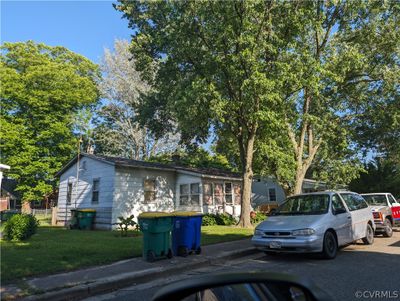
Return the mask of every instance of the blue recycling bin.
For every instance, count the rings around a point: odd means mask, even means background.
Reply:
[[[201,254],[201,249],[200,245],[201,243],[201,236],[202,214],[195,212],[175,212],[173,218],[172,241],[172,248],[175,255],[186,257],[190,254]]]

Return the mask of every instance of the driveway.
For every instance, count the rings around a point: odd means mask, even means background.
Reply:
[[[400,232],[395,232],[392,238],[375,237],[375,243],[370,246],[366,246],[361,243],[347,246],[340,251],[336,259],[332,260],[323,260],[310,255],[280,254],[273,256],[265,255],[261,252],[251,256],[232,261],[216,263],[210,266],[200,269],[188,271],[179,275],[173,275],[169,277],[152,281],[145,284],[136,285],[111,293],[86,299],[91,301],[110,300],[150,300],[156,291],[167,283],[199,274],[205,274],[210,272],[240,270],[257,270],[290,273],[308,277],[329,294],[335,300],[400,300]]]

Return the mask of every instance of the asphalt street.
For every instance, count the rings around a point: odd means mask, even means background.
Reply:
[[[189,271],[160,279],[155,279],[149,283],[135,285],[103,295],[99,295],[86,299],[87,301],[130,300],[150,300],[157,290],[169,283],[197,275],[202,275],[212,272],[223,271],[256,270],[287,273],[307,277],[313,281],[335,300],[400,300],[400,232],[396,231],[392,238],[375,237],[375,243],[369,247],[360,243],[350,245],[342,249],[334,260],[323,260],[314,255],[289,254],[265,255],[261,252],[254,255],[231,261],[216,263],[203,268]]]

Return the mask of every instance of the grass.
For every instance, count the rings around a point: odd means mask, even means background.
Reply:
[[[109,263],[124,259],[141,256],[142,248],[142,236],[130,237],[121,237],[114,231],[90,231],[68,230],[58,227],[41,226],[36,234],[28,240],[24,242],[11,242],[1,241],[1,278],[4,284],[26,277],[49,274],[58,272],[69,271],[85,267]],[[226,226],[208,226],[202,228],[202,245],[211,244],[241,239],[252,236],[253,230]]]

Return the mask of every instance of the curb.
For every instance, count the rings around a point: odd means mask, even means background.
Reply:
[[[143,283],[158,278],[169,275],[173,272],[177,273],[191,269],[197,269],[213,263],[218,260],[230,260],[254,254],[258,252],[257,248],[249,247],[249,248],[224,252],[218,256],[211,258],[208,256],[192,262],[179,264],[173,267],[164,269],[162,268],[156,268],[149,270],[121,274],[119,275],[100,279],[95,282],[85,284],[81,284],[68,288],[47,292],[40,294],[28,296],[19,300],[31,301],[42,300],[53,300],[57,301],[72,300],[79,300],[96,295],[113,291],[135,284]]]

